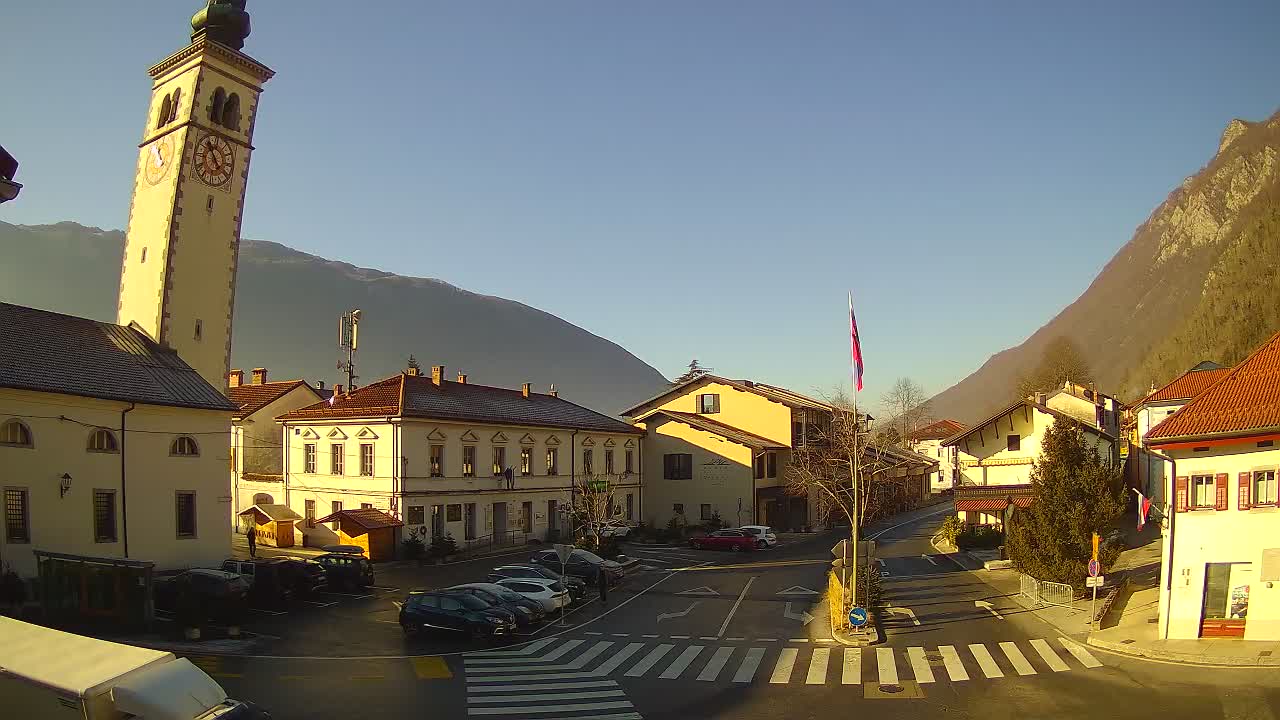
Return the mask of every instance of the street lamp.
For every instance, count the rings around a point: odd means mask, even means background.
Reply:
[[[60,498],[64,497],[70,491],[73,479],[71,475],[65,472],[61,477],[60,490]]]

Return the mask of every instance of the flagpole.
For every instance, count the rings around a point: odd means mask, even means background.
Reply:
[[[851,365],[853,420],[853,455],[851,463],[852,509],[851,528],[853,580],[850,590],[850,604],[857,608],[857,583],[859,531],[859,487],[860,451],[859,441],[860,425],[857,407],[857,395],[860,383],[859,367],[861,358],[860,341],[857,337],[856,322],[852,302],[852,296],[850,291],[849,296],[850,330],[851,336]]]

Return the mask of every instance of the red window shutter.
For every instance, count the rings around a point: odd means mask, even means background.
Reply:
[[[1216,503],[1215,510],[1224,511],[1228,509],[1228,487],[1229,475],[1225,473],[1219,473],[1215,475]]]
[[[1248,510],[1251,506],[1251,496],[1252,472],[1241,472],[1238,476],[1238,490],[1239,494],[1238,501],[1238,506],[1240,510]]]
[[[1176,504],[1175,509],[1176,512],[1185,512],[1189,510],[1188,498],[1189,476],[1178,476],[1175,480],[1175,500]]]

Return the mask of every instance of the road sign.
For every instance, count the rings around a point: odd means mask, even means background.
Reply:
[[[1088,564],[1088,575],[1091,577],[1098,577],[1100,574],[1100,565],[1097,559],[1091,559]]]
[[[849,540],[842,540],[830,549],[834,557],[838,559],[846,559],[849,555]]]
[[[1090,587],[1095,588],[1104,586],[1104,576],[1099,575],[1087,578],[1086,579],[1086,587]]]
[[[561,564],[563,565],[567,563],[571,557],[573,550],[575,549],[573,545],[565,544],[555,544],[554,547],[558,558]]]
[[[1096,562],[1099,558],[1099,546],[1100,538],[1098,533],[1094,532],[1092,535],[1092,561]]]
[[[865,608],[859,607],[855,607],[850,610],[849,617],[849,621],[852,626],[856,628],[860,628],[866,625],[869,619],[868,612]]]

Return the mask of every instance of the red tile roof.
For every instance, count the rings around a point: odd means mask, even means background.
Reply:
[[[1219,380],[1224,377],[1231,371],[1230,367],[1204,370],[1191,370],[1175,379],[1163,387],[1156,390],[1141,400],[1137,405],[1142,405],[1157,402],[1175,400],[1189,400],[1197,397]]]
[[[948,419],[943,419],[930,424],[917,430],[910,435],[910,439],[915,441],[938,440],[945,439],[969,428],[961,422]]]
[[[257,384],[242,385],[228,388],[227,394],[231,401],[239,406],[240,410],[236,417],[246,417],[256,412],[300,385],[309,386],[304,380],[292,380]]]
[[[437,387],[430,377],[400,374],[334,398],[332,402],[324,401],[281,415],[278,420],[321,420],[361,417],[396,416],[534,427],[547,427],[633,434],[644,434],[641,429],[552,395],[533,392],[526,398],[522,391],[444,380]]]
[[[1012,501],[1015,506],[1023,508],[1029,507],[1035,499],[1035,492],[1032,485],[1024,484],[1020,485],[996,486],[963,486],[955,488],[955,510],[960,511],[979,511],[984,512],[1003,511]]]
[[[1280,334],[1279,332],[1197,397],[1152,429],[1147,437],[1154,444],[1159,440],[1213,436],[1242,436],[1280,430]]]
[[[337,521],[344,519],[350,520],[366,530],[371,530],[390,527],[400,527],[405,524],[386,513],[373,508],[342,510],[315,521],[319,523]]]

